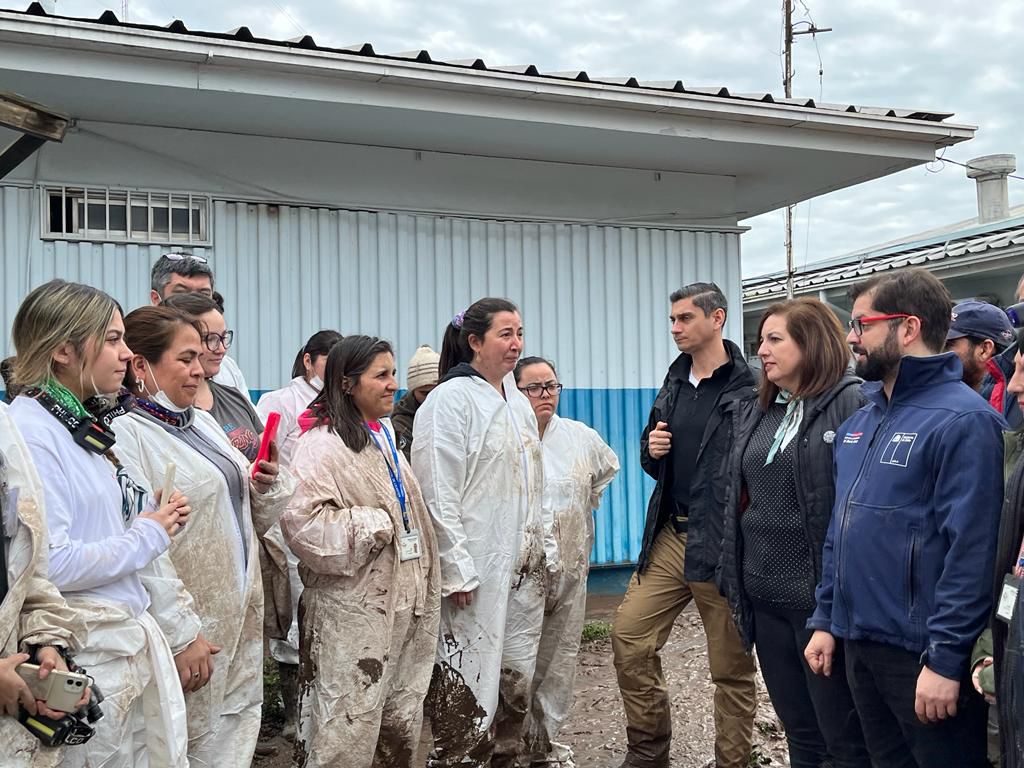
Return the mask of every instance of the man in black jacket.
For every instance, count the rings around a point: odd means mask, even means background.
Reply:
[[[641,466],[658,482],[650,499],[638,567],[616,616],[612,637],[615,665],[627,721],[628,753],[622,767],[659,768],[668,767],[671,730],[669,699],[658,653],[667,641],[675,619],[692,599],[696,604],[705,627],[711,675],[715,684],[716,764],[720,768],[747,766],[756,704],[753,660],[745,653],[727,602],[713,582],[721,548],[726,488],[726,460],[742,401],[755,397],[754,378],[739,348],[722,337],[727,308],[725,296],[715,283],[693,283],[671,294],[671,332],[680,354],[673,363],[655,402],[641,440]]]

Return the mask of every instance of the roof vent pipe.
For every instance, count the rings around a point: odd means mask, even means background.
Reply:
[[[1002,220],[1009,217],[1009,205],[1007,176],[1016,170],[1016,159],[1014,154],[995,154],[976,158],[968,161],[966,173],[967,177],[975,180],[977,187],[978,222],[982,224]]]

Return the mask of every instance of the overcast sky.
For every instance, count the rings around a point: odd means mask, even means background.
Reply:
[[[481,58],[494,64],[533,63],[542,71],[586,70],[597,75],[631,75],[640,80],[682,79],[687,85],[723,85],[738,92],[769,91],[781,95],[781,0],[630,0],[524,0],[514,3],[469,0],[250,0],[244,3],[231,0],[129,0],[128,21],[162,24],[179,17],[191,29],[222,31],[246,25],[258,36],[287,38],[310,33],[319,44],[340,46],[370,41],[380,53],[426,48],[437,59]],[[946,157],[963,162],[983,154],[1015,153],[1024,164],[1024,88],[1024,60],[1019,51],[1020,30],[1024,27],[1024,3],[1020,0],[807,0],[798,2],[794,20],[804,20],[808,8],[818,26],[835,30],[817,37],[823,76],[819,84],[819,57],[810,35],[796,38],[794,95],[836,102],[954,112],[953,122],[980,126],[976,139],[949,149]],[[794,242],[796,265],[840,255],[976,215],[974,184],[959,166],[936,163],[815,199],[797,207]],[[784,268],[783,214],[774,212],[742,222],[752,228],[743,238],[744,277]],[[58,14],[95,17],[108,7],[121,17],[121,3],[98,0],[56,0]],[[1024,204],[1024,181],[1010,180],[1010,205]],[[8,0],[0,0],[5,7],[28,7]]]

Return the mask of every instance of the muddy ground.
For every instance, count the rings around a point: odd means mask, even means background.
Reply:
[[[679,618],[663,654],[663,663],[671,693],[673,728],[672,766],[676,768],[701,768],[714,758],[713,688],[709,677],[706,648],[699,615],[691,605]],[[610,641],[605,638],[585,642],[579,655],[574,709],[559,740],[573,747],[579,768],[617,768],[625,751],[625,733],[622,709],[615,678]],[[754,751],[751,764],[782,768],[788,765],[784,738],[763,686],[759,680],[759,705],[754,734]],[[268,741],[279,749],[276,755],[256,760],[253,768],[289,768],[292,744],[277,736]],[[588,620],[609,621],[620,598],[598,598],[588,601]]]

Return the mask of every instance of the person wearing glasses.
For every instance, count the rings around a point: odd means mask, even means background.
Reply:
[[[203,369],[203,378],[200,382],[194,402],[195,407],[208,412],[222,428],[234,447],[238,449],[250,462],[255,460],[258,453],[263,424],[250,400],[233,387],[227,386],[216,381],[234,337],[234,331],[227,329],[223,313],[212,299],[201,293],[179,293],[169,297],[162,303],[195,318],[202,330],[201,337],[203,349],[199,359]]]
[[[572,707],[576,662],[584,623],[590,555],[594,538],[593,511],[598,507],[602,494],[619,470],[619,459],[597,432],[583,423],[556,414],[562,389],[552,362],[540,357],[526,357],[519,362],[514,373],[519,390],[526,394],[537,418],[543,456],[544,484],[544,504],[554,524],[554,532],[562,566],[560,578],[547,584],[546,606],[525,734],[524,763],[528,765],[568,766],[574,764],[572,749],[555,741]]]
[[[947,288],[925,269],[910,268],[879,276],[853,286],[849,341],[868,402],[837,430],[835,438],[835,507],[823,550],[822,579],[816,594],[816,608],[807,626],[814,631],[804,653],[812,672],[827,676],[845,673],[872,761],[883,766],[986,766],[985,704],[973,691],[968,666],[972,645],[985,627],[992,602],[991,579],[1003,491],[1003,418],[962,381],[962,364],[954,352],[944,352],[953,306]],[[836,640],[843,639],[844,670],[835,663]]]
[[[151,280],[150,303],[155,306],[174,295],[180,294],[197,293],[212,299],[215,297],[213,269],[206,258],[196,254],[171,252],[163,255],[153,264],[151,271]],[[218,383],[236,389],[248,400],[250,395],[247,383],[239,366],[231,357],[225,355],[216,377]],[[218,304],[223,315],[223,296]]]
[[[250,768],[261,722],[264,600],[261,575],[260,537],[275,523],[295,486],[288,474],[278,470],[275,445],[271,444],[270,458],[256,467],[238,450],[212,416],[193,405],[204,377],[205,325],[169,305],[136,309],[125,318],[125,339],[133,351],[124,384],[135,396],[133,408],[113,423],[126,466],[151,489],[161,488],[167,480],[169,466],[174,465],[174,487],[189,496],[194,514],[171,542],[169,562],[163,563],[153,582],[181,583],[192,599],[179,603],[177,619],[163,628],[176,654],[174,659],[185,700],[188,728],[188,758],[192,767]]]
[[[111,297],[90,286],[53,280],[33,290],[23,301],[14,318],[12,337],[17,354],[13,380],[23,388],[7,412],[20,432],[42,483],[48,545],[47,577],[86,625],[75,661],[89,672],[105,695],[95,735],[85,744],[67,752],[61,766],[103,765],[112,768],[159,765],[180,768],[188,766],[183,696],[172,653],[162,629],[172,624],[178,606],[191,602],[178,581],[157,579],[154,565],[167,561],[166,550],[190,512],[188,500],[177,492],[162,504],[142,490],[140,476],[132,475],[120,459],[123,448],[111,429],[112,420],[124,412],[124,404],[110,402],[108,396],[119,391],[132,354],[125,342],[121,309]],[[18,755],[4,754],[0,761],[6,765]]]
[[[834,503],[833,461],[836,433],[842,423],[867,402],[860,391],[861,380],[849,373],[850,355],[840,324],[830,307],[815,299],[805,297],[770,305],[761,318],[758,335],[763,374],[757,401],[745,403],[731,453],[722,555],[715,578],[731,606],[739,633],[748,653],[756,643],[758,660],[772,703],[783,724],[792,768],[816,768],[827,764],[840,768],[871,768],[861,729],[844,674],[821,678],[809,672],[803,653],[811,632],[805,626],[815,606],[815,589],[821,577],[821,554]],[[834,664],[841,658],[841,644],[837,644]]]

